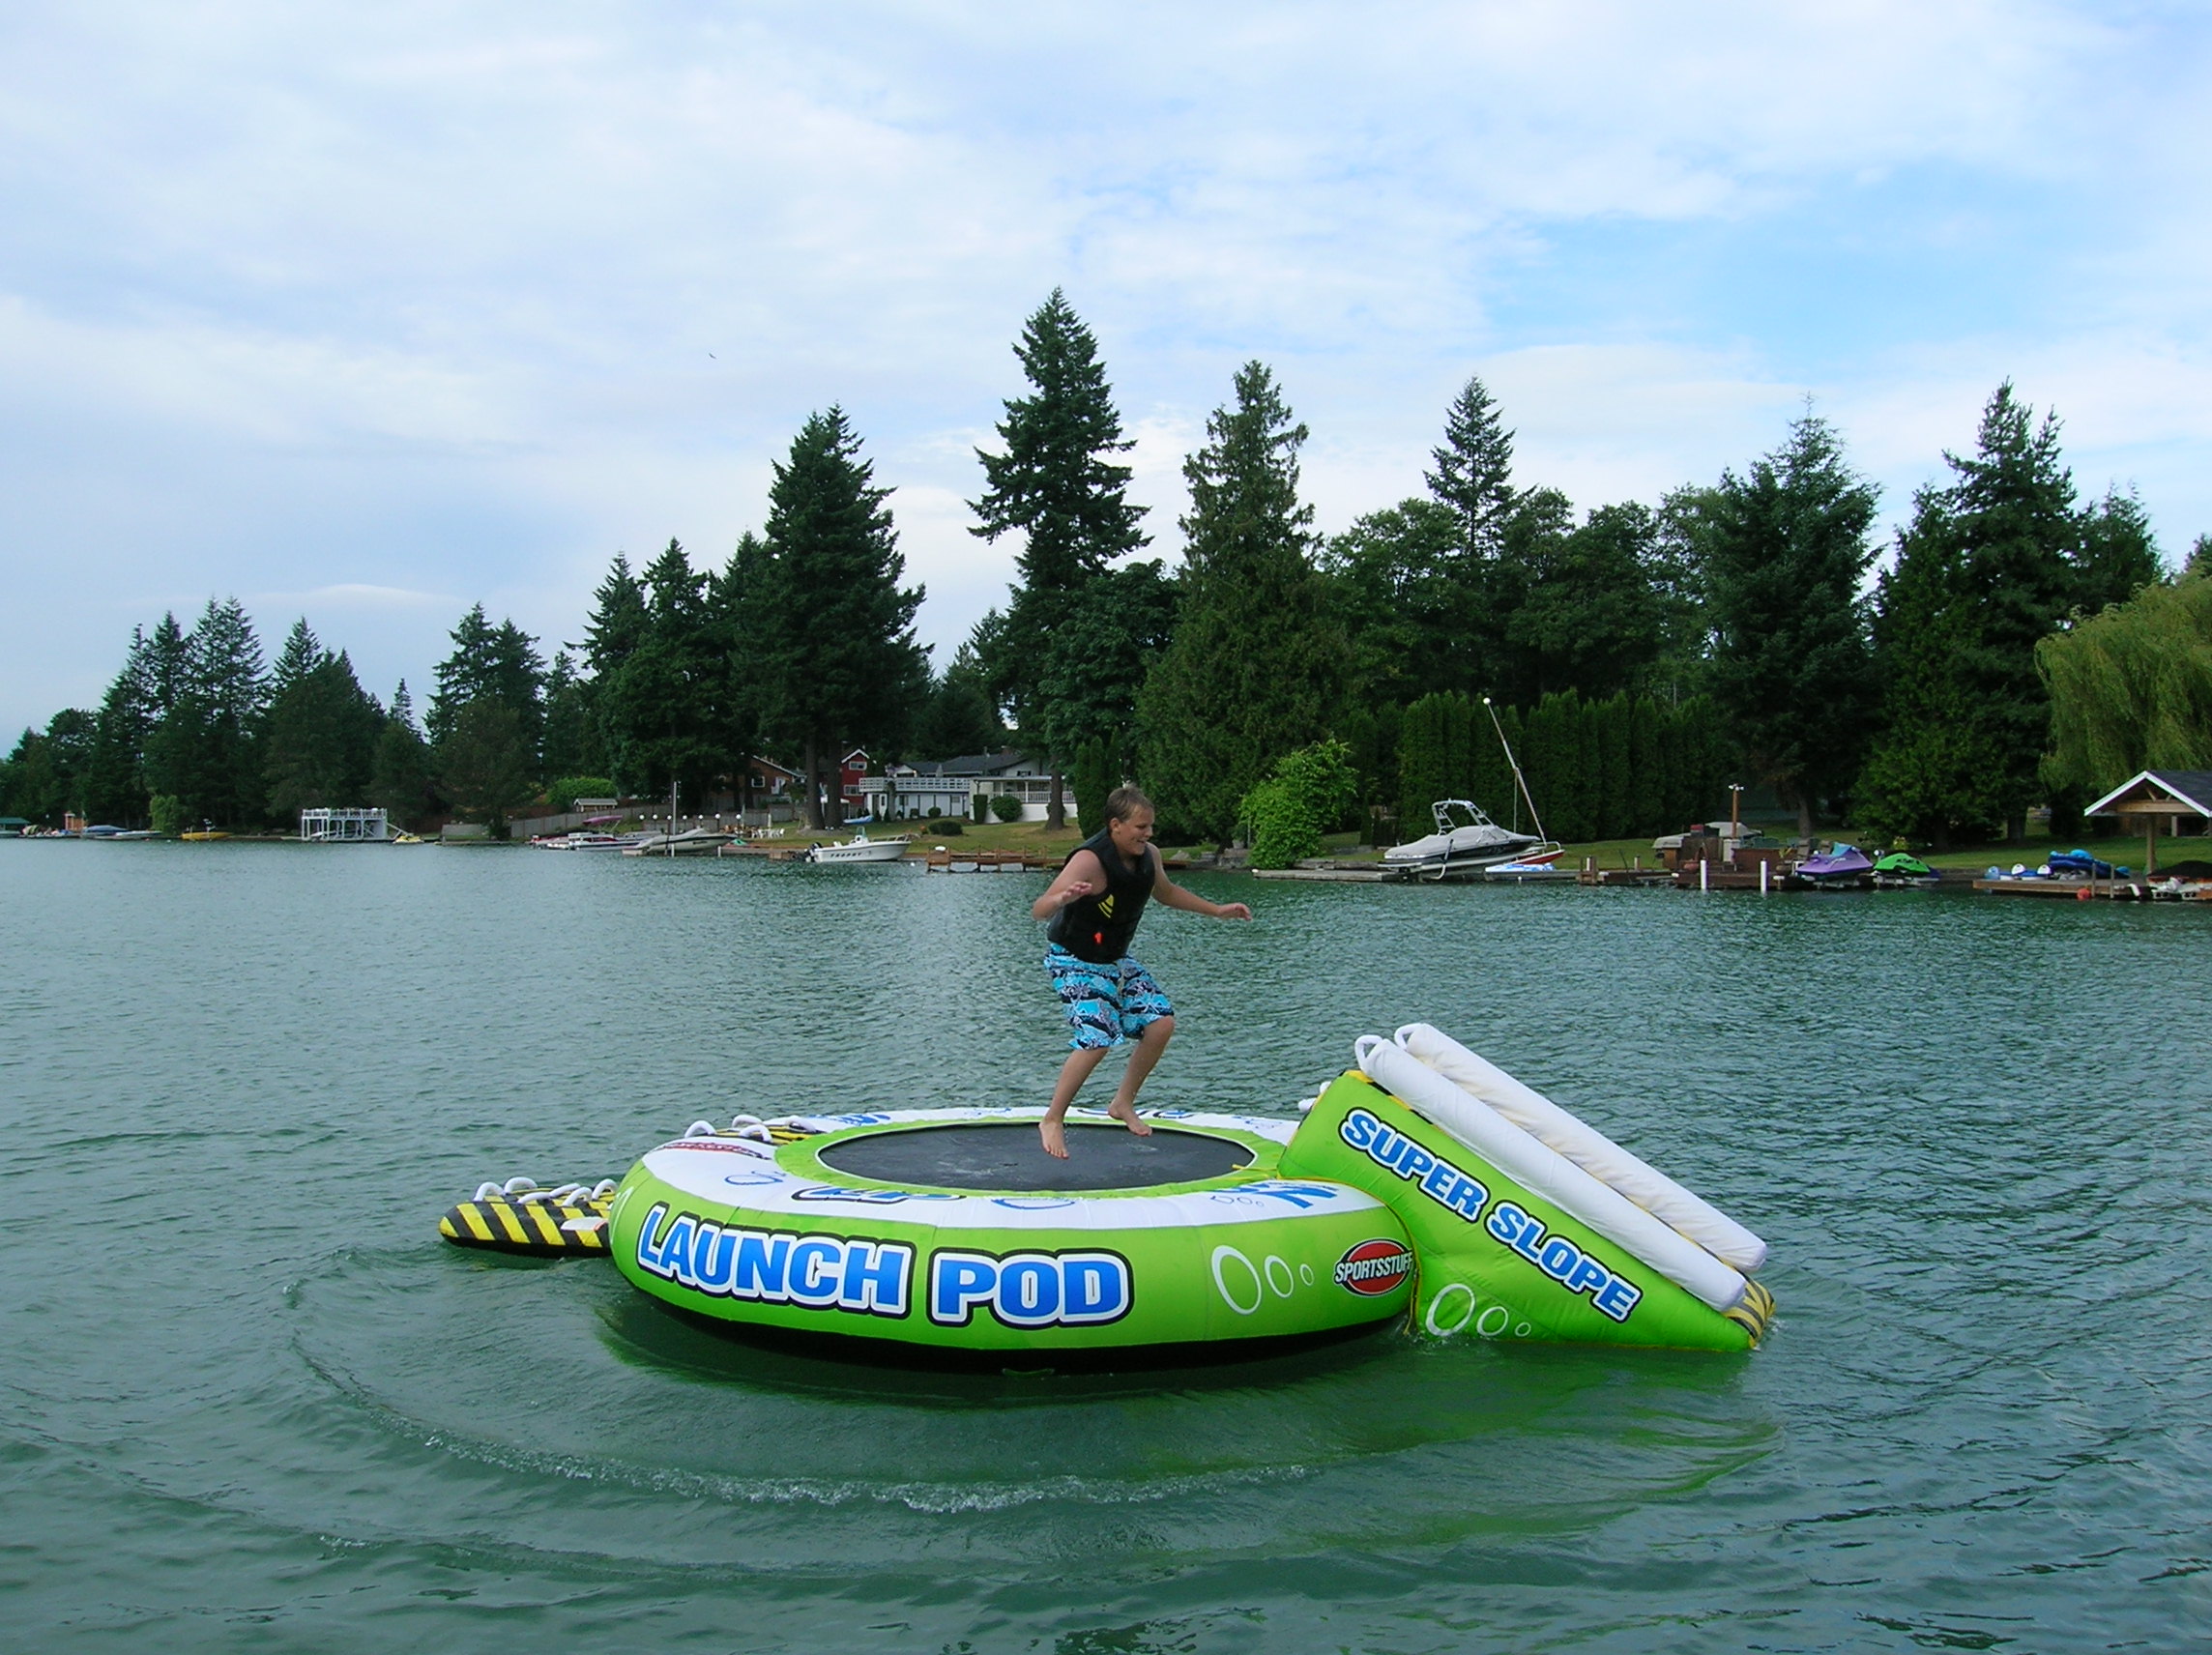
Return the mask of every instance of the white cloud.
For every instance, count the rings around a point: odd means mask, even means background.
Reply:
[[[1018,381],[1006,343],[1056,282],[1099,332],[1128,421],[1155,555],[1176,553],[1181,461],[1244,358],[1268,360],[1314,434],[1305,474],[1325,529],[1415,488],[1445,402],[1470,369],[1486,373],[1519,431],[1523,474],[1591,502],[1652,494],[1763,450],[1810,391],[1901,504],[2005,372],[2062,413],[2083,483],[2135,475],[2171,544],[2212,521],[2203,470],[2208,27],[2189,13],[2058,6],[1466,5],[1032,8],[764,5],[614,13],[568,0],[474,8],[238,4],[16,9],[0,26],[0,718],[36,719],[111,671],[130,624],[184,595],[231,590],[310,596],[374,680],[422,677],[451,621],[437,605],[340,597],[354,588],[480,598],[553,641],[571,636],[612,552],[648,556],[674,534],[709,562],[764,514],[768,464],[809,410],[841,400],[879,461],[940,656],[1002,593],[1011,556],[966,534],[975,447]],[[74,576],[80,553],[101,559],[97,591]]]

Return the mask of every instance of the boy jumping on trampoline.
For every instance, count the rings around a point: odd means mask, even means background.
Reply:
[[[1251,919],[1248,905],[1213,903],[1170,882],[1151,840],[1155,814],[1150,800],[1132,785],[1113,790],[1106,801],[1106,825],[1073,852],[1046,891],[1033,904],[1033,918],[1051,921],[1045,964],[1072,1030],[1070,1048],[1039,1129],[1044,1151],[1066,1159],[1064,1117],[1080,1087],[1110,1049],[1133,1037],[1136,1043],[1108,1112],[1141,1137],[1152,1129],[1136,1115],[1135,1096],[1174,1034],[1173,1005],[1148,971],[1128,951],[1147,900],[1217,918]]]

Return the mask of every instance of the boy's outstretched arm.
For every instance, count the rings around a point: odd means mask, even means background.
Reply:
[[[1168,878],[1163,861],[1154,851],[1155,877],[1152,895],[1155,899],[1168,906],[1216,918],[1250,920],[1252,916],[1250,907],[1242,903],[1217,904],[1177,885]]]

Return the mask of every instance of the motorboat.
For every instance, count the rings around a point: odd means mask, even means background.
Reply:
[[[1802,888],[1832,890],[1868,888],[1874,882],[1875,862],[1857,847],[1838,841],[1826,852],[1805,857],[1790,871],[1790,882]]]
[[[1404,879],[1444,880],[1481,878],[1495,865],[1516,862],[1546,862],[1561,854],[1562,847],[1538,835],[1499,827],[1480,806],[1466,798],[1445,798],[1431,804],[1437,831],[1416,840],[1386,850],[1382,861],[1386,876]]]
[[[871,839],[863,827],[857,829],[848,841],[811,846],[805,854],[805,860],[819,864],[894,863],[904,856],[908,843],[906,837],[879,840]]]
[[[567,851],[621,851],[637,841],[633,838],[599,831],[578,830],[564,834],[540,836],[531,840],[533,848]]]
[[[1576,869],[1557,866],[1557,859],[1562,852],[1554,849],[1503,862],[1495,863],[1484,868],[1482,876],[1487,882],[1519,884],[1574,881],[1579,877]]]
[[[703,828],[695,828],[677,834],[654,833],[641,836],[621,845],[622,854],[627,857],[671,857],[686,855],[713,855],[737,837],[732,831]]]

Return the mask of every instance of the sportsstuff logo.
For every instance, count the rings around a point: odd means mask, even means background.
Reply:
[[[1382,1296],[1394,1291],[1409,1277],[1414,1263],[1414,1254],[1403,1243],[1386,1237],[1363,1241],[1345,1253],[1333,1269],[1336,1285],[1365,1296]]]

